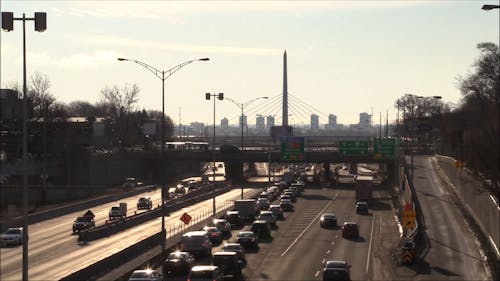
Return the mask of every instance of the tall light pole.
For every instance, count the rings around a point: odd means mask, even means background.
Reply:
[[[186,61],[167,70],[160,70],[141,61],[131,59],[123,58],[118,58],[117,61],[128,61],[133,62],[140,65],[144,67],[151,72],[156,76],[162,81],[162,107],[161,146],[162,160],[164,155],[165,147],[165,80],[171,76],[177,71],[183,67],[194,62],[199,61],[209,61],[209,58],[201,58],[199,59]],[[165,182],[162,178],[161,195],[161,205],[162,223],[161,230],[163,234],[161,243],[162,245],[162,251],[165,251],[165,242],[166,238],[165,229]]]
[[[237,101],[226,97],[226,101],[227,100],[233,103],[241,109],[241,145],[242,151],[244,148],[244,129],[243,131],[244,124],[243,120],[244,116],[244,109],[252,103],[260,99],[268,99],[267,95],[262,97],[258,97],[243,103]]]
[[[23,179],[23,224],[22,263],[22,281],[28,281],[28,223],[27,219],[28,209],[28,189],[27,187],[28,183],[26,161],[28,151],[27,144],[27,134],[28,136],[27,127],[27,94],[26,71],[26,36],[25,27],[26,21],[35,21],[35,31],[42,32],[46,30],[46,13],[42,12],[34,12],[34,18],[26,18],[24,12],[22,18],[14,18],[13,13],[11,12],[2,12],[2,29],[8,32],[13,30],[13,21],[23,21],[23,99],[22,103],[23,111],[23,140],[22,157]]]
[[[215,191],[215,179],[216,175],[215,152],[216,138],[215,140],[216,134],[216,128],[215,123],[216,125],[215,112],[215,105],[216,97],[220,100],[224,100],[224,94],[222,93],[215,94],[207,93],[205,94],[206,100],[210,100],[212,96],[213,98],[213,136],[212,155],[213,165],[212,169],[213,173],[212,196],[213,208],[213,216],[215,219],[216,213]]]

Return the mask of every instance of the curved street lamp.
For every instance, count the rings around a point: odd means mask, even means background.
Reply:
[[[140,65],[144,67],[151,72],[156,76],[162,81],[162,113],[161,148],[162,155],[164,154],[165,148],[165,80],[171,76],[180,69],[185,66],[194,62],[199,61],[209,61],[209,58],[203,58],[192,60],[186,61],[167,70],[160,70],[144,62],[132,59],[122,58],[117,58],[118,61],[128,61],[133,62]],[[161,201],[162,225],[161,230],[163,234],[162,237],[162,251],[165,251],[165,193],[165,186],[164,181],[162,181],[161,194]]]
[[[267,95],[262,97],[258,97],[243,103],[241,103],[230,98],[228,98],[226,97],[225,99],[231,102],[237,106],[241,109],[241,147],[243,151],[244,149],[244,132],[243,127],[244,109],[252,103],[260,99],[268,99]]]

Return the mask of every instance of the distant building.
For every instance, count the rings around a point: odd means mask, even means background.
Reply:
[[[266,122],[267,120],[266,125],[267,125],[266,128],[268,130],[270,130],[271,127],[276,125],[275,124],[274,116],[270,115],[265,118],[267,119]]]
[[[242,127],[244,128],[248,126],[247,121],[247,116],[245,115],[243,115],[239,117],[239,127],[242,128]]]
[[[318,131],[319,129],[319,116],[315,114],[312,114],[310,118],[311,131]]]
[[[256,130],[258,134],[263,134],[265,131],[265,120],[264,116],[260,115],[257,115],[256,120]]]
[[[364,112],[359,114],[359,125],[362,126],[370,127],[371,125],[371,115],[370,115],[367,113]]]
[[[328,119],[328,123],[329,127],[334,128],[337,124],[337,116],[333,114],[329,114]]]
[[[225,118],[221,119],[220,125],[222,130],[227,130],[229,127],[229,121],[228,119],[224,117]]]
[[[205,131],[204,133],[205,124],[200,122],[192,122],[190,125],[190,134],[197,135],[195,136],[200,136],[204,135]]]

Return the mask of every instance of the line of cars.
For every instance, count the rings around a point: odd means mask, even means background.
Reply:
[[[192,281],[213,280],[242,280],[242,270],[246,265],[246,252],[258,249],[259,240],[271,238],[272,227],[276,227],[276,221],[284,218],[283,211],[294,211],[292,197],[294,201],[305,186],[305,182],[297,181],[293,183],[283,181],[275,184],[262,192],[257,200],[249,199],[235,201],[235,209],[227,212],[224,218],[212,220],[209,224],[198,231],[191,231],[183,234],[179,251],[172,252],[164,262],[162,268],[162,274],[149,272],[150,276],[162,276],[163,280],[188,280]],[[224,239],[230,239],[232,229],[242,229],[237,234],[233,242],[224,242]],[[212,246],[221,245],[220,251],[212,253]],[[199,265],[195,264],[195,258],[205,264]],[[136,275],[144,275],[145,270],[140,270]],[[279,204],[270,204],[270,202],[279,199]],[[133,273],[129,280],[134,280]],[[149,280],[157,280],[153,278]]]
[[[332,260],[324,262],[324,265],[322,279],[323,281],[327,281],[350,280],[350,270],[351,266],[345,261],[341,260]],[[359,229],[359,225],[355,222],[349,221],[345,221],[340,228],[342,231],[342,238],[353,238],[355,239],[360,237]],[[339,228],[337,216],[331,212],[322,214],[319,221],[322,228]],[[357,214],[368,214],[369,212],[368,203],[364,201],[357,201],[355,206]]]

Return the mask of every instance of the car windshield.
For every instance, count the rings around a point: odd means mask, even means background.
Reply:
[[[213,272],[208,270],[202,270],[200,271],[192,271],[190,275],[190,279],[195,279],[193,278],[200,279],[205,279],[212,280]]]
[[[226,245],[224,246],[224,250],[230,250],[237,251],[242,249],[240,245],[239,244],[237,245]]]
[[[89,217],[79,217],[75,220],[78,222],[90,222],[91,220],[91,218]]]
[[[187,257],[186,253],[176,252],[172,253],[170,253],[168,257],[168,259],[183,259]]]
[[[242,238],[249,238],[253,237],[254,234],[252,233],[240,233],[236,236]]]
[[[153,273],[151,272],[142,271],[140,272],[136,272],[132,273],[132,276],[131,274],[130,278],[134,278],[138,279],[143,278],[149,278],[153,277]]]

